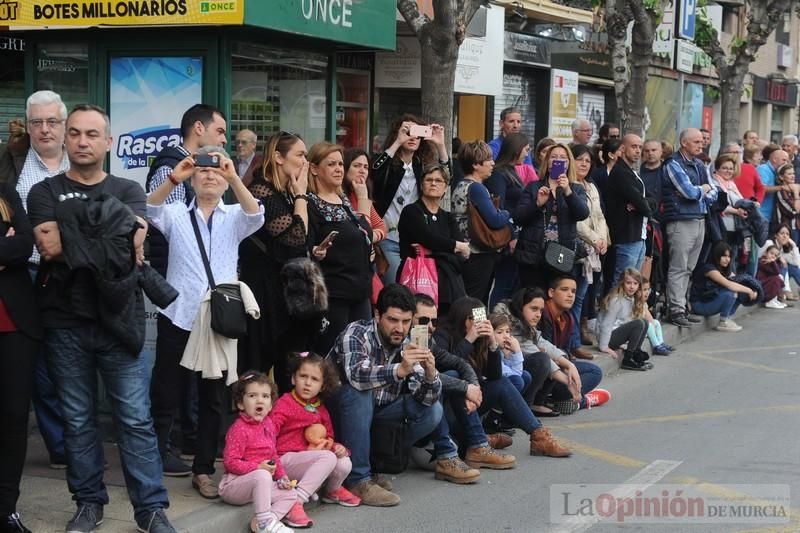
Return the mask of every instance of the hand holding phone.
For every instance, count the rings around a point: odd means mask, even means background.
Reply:
[[[553,160],[551,164],[549,175],[550,179],[556,180],[560,176],[566,173],[567,161],[563,160]]]
[[[486,310],[482,307],[476,307],[478,308],[473,308],[472,313],[472,317],[474,322],[481,322],[487,320]]]
[[[329,233],[318,246],[322,249],[326,249],[330,247],[337,236],[339,232],[334,230]]]
[[[425,125],[419,125],[415,124],[410,126],[409,131],[410,136],[413,137],[428,139],[428,138],[432,137],[432,130],[431,126]]]
[[[427,325],[418,325],[412,327],[410,335],[411,344],[415,345],[419,348],[427,349],[429,342],[428,338],[429,330]]]
[[[199,154],[194,156],[195,166],[199,167],[218,168],[220,167],[220,157],[216,155],[206,154]]]

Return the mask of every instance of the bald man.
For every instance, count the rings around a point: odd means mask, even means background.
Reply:
[[[771,152],[767,161],[757,167],[758,174],[761,181],[764,186],[765,195],[760,207],[760,211],[767,221],[771,221],[773,212],[775,207],[775,193],[783,188],[783,185],[777,184],[777,170],[783,165],[789,162],[789,155],[786,151],[779,149]]]
[[[256,154],[257,136],[254,132],[248,129],[242,129],[237,134],[234,141],[236,150],[235,161],[237,171],[245,186],[247,186],[252,182],[253,174],[261,165],[263,160],[261,154]]]
[[[709,206],[717,199],[717,189],[709,184],[707,170],[698,158],[703,151],[703,137],[699,129],[690,128],[681,132],[679,137],[680,149],[665,162],[665,171],[662,178],[662,216],[669,247],[669,265],[667,281],[667,294],[669,310],[669,320],[674,324],[681,327],[689,327],[694,323],[699,323],[703,320],[688,315],[686,305],[686,296],[691,274],[697,263],[703,245],[705,234],[705,219]]]

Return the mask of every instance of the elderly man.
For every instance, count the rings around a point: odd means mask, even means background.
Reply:
[[[592,125],[588,120],[582,119],[576,119],[572,124],[571,128],[573,137],[571,145],[578,144],[583,144],[588,145],[593,133],[593,129]]]
[[[782,165],[786,164],[790,161],[790,157],[788,153],[781,149],[770,151],[768,159],[756,168],[757,169],[760,180],[764,186],[765,193],[763,201],[761,203],[760,210],[762,214],[767,221],[771,221],[773,212],[775,208],[775,202],[776,192],[780,191],[784,186],[777,183],[777,171]]]
[[[782,149],[789,155],[789,160],[794,166],[796,176],[800,171],[800,146],[798,146],[798,137],[795,135],[785,135],[782,141]]]
[[[64,416],[66,446],[69,465],[66,475],[69,489],[77,505],[77,511],[66,527],[66,532],[91,533],[103,522],[103,508],[109,501],[103,478],[103,451],[97,420],[97,377],[101,377],[110,397],[124,475],[138,528],[149,533],[175,533],[164,512],[169,504],[167,492],[162,482],[161,462],[149,409],[150,361],[132,350],[121,334],[99,318],[104,311],[94,277],[87,274],[88,269],[72,270],[65,261],[64,253],[75,233],[62,233],[59,221],[61,202],[78,202],[72,196],[96,200],[108,195],[124,203],[137,218],[139,226],[125,252],[129,258],[134,252],[138,263],[144,260],[143,245],[146,232],[144,192],[136,182],[107,174],[103,169],[105,157],[112,145],[108,115],[100,108],[85,103],[74,108],[66,120],[66,149],[70,164],[68,171],[33,185],[28,196],[28,212],[42,260],[37,279],[37,299],[41,311],[48,362]],[[139,322],[128,326],[144,331],[144,315]]]
[[[242,129],[237,134],[235,138],[235,145],[236,151],[235,162],[238,174],[242,180],[246,187],[252,182],[253,178],[254,172],[261,167],[263,160],[263,156],[256,153],[257,140],[257,136],[252,130],[246,129]]]
[[[702,321],[687,314],[686,295],[691,274],[696,265],[703,245],[705,234],[705,219],[708,208],[716,199],[718,190],[708,183],[708,174],[706,169],[698,158],[704,148],[702,134],[698,129],[691,128],[681,131],[679,138],[680,149],[665,162],[665,171],[662,177],[662,218],[668,240],[669,252],[669,263],[667,283],[667,292],[670,322],[683,328]]]

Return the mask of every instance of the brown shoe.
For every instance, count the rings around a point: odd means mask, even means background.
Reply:
[[[393,485],[388,476],[378,473],[374,473],[372,476],[372,481],[385,490],[391,492],[393,489]]]
[[[557,441],[553,438],[548,429],[542,427],[533,431],[530,438],[530,455],[541,455],[553,457],[570,457],[571,451],[560,446]]]
[[[508,447],[513,444],[513,439],[508,435],[504,433],[496,433],[487,435],[487,440],[490,447],[496,450],[504,449]]]
[[[580,347],[572,349],[571,354],[574,358],[579,359],[591,360],[594,359],[594,355],[590,351]]]
[[[468,449],[464,460],[466,464],[475,469],[481,468],[494,469],[509,469],[515,467],[515,457],[511,455],[499,454],[489,446]]]
[[[597,342],[595,334],[589,329],[588,324],[588,320],[584,318],[581,319],[580,330],[581,344],[591,346]]]
[[[202,497],[209,499],[215,499],[219,497],[217,485],[208,475],[202,474],[197,474],[192,476],[192,482],[191,480],[192,487],[196,489]]]
[[[382,488],[372,480],[369,480],[347,487],[350,492],[361,499],[361,503],[364,505],[379,507],[389,507],[398,505],[401,501],[400,497],[393,493]]]
[[[468,467],[458,456],[451,458],[436,460],[435,478],[459,484],[467,484],[476,483],[480,477],[480,473],[478,470]]]

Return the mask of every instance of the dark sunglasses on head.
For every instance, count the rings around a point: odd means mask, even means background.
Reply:
[[[418,317],[418,324],[421,325],[426,325],[431,324],[435,327],[437,327],[438,323],[438,318],[420,317]]]

